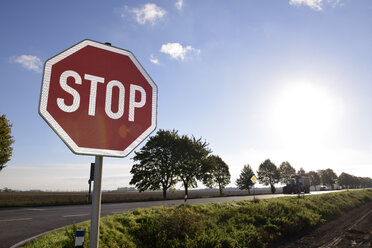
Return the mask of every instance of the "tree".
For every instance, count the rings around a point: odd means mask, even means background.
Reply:
[[[236,180],[236,184],[240,190],[248,190],[248,194],[250,194],[250,189],[254,184],[251,180],[251,179],[254,175],[254,173],[250,165],[249,164],[245,164],[243,168],[238,179]]]
[[[206,158],[211,152],[208,147],[208,144],[200,138],[198,140],[194,137],[190,138],[184,135],[178,139],[175,146],[176,150],[176,175],[182,182],[184,186],[185,192],[185,203],[188,196],[188,189],[193,187],[197,187],[197,180],[201,180],[203,181],[209,176],[207,163],[205,163]]]
[[[339,177],[338,176],[337,183],[342,186],[343,186],[348,189],[353,185],[354,181],[353,176],[349,174],[342,172]]]
[[[3,115],[1,116],[0,117],[0,171],[4,168],[6,167],[6,163],[11,160],[12,152],[13,150],[12,145],[14,142],[13,137],[11,134],[11,129],[12,125],[6,117],[7,116]]]
[[[223,195],[223,191],[226,185],[230,183],[231,174],[230,176],[230,174],[228,165],[218,156],[214,155],[209,155],[205,162],[206,164],[204,169],[206,169],[205,173],[210,175],[208,176],[205,175],[203,182],[207,187],[213,188],[216,184],[219,188],[220,195]]]
[[[280,178],[282,183],[286,184],[287,182],[291,177],[292,176],[296,174],[296,172],[295,168],[292,167],[289,162],[285,161],[287,162],[282,162],[279,168]]]
[[[334,185],[337,178],[337,176],[333,171],[333,170],[329,168],[325,170],[319,170],[318,172],[320,176],[321,181],[323,185],[327,185],[331,186],[332,190],[334,187]]]
[[[311,171],[307,173],[307,175],[310,179],[310,181],[311,185],[315,187],[315,191],[316,190],[316,186],[320,184],[321,180],[320,182],[320,177],[318,173],[314,171]]]
[[[273,163],[268,159],[261,163],[257,172],[258,176],[258,180],[263,184],[266,185],[270,185],[271,189],[271,192],[274,194],[276,190],[275,186],[274,185],[279,182],[280,176],[280,174],[275,164]]]
[[[353,175],[351,175],[347,173],[342,172],[338,178],[337,181],[338,184],[343,186],[348,189],[351,188],[360,188],[358,187],[367,188],[372,187],[372,179],[368,177],[357,177]]]
[[[301,167],[297,172],[297,175],[300,176],[306,176],[306,174],[305,170]]]
[[[173,130],[171,131],[159,130],[155,136],[150,137],[146,144],[141,148],[140,152],[135,152],[134,161],[139,163],[134,164],[131,170],[133,177],[130,182],[131,185],[135,185],[141,192],[147,190],[147,189],[154,190],[162,189],[163,193],[163,198],[166,199],[167,190],[171,187],[176,184],[175,165],[176,167],[176,156],[175,145],[179,137],[177,131]]]
[[[361,182],[361,186],[364,188],[368,188],[372,187],[372,179],[368,177],[361,177],[359,181]]]
[[[360,188],[361,184],[360,177],[359,177],[352,175],[352,187],[355,188]]]

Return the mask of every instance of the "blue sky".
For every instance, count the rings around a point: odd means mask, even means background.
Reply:
[[[214,154],[220,155],[230,167],[233,185],[244,165],[248,163],[255,169],[268,157],[277,165],[287,160],[297,169],[303,167],[306,171],[331,168],[338,174],[345,172],[360,176],[372,176],[372,102],[371,98],[372,84],[372,2],[368,0],[239,0],[230,1],[203,0],[123,1],[0,1],[0,75],[0,114],[5,114],[13,124],[12,134],[16,140],[12,159],[0,173],[0,188],[58,190],[86,190],[90,164],[95,157],[74,155],[38,114],[43,64],[49,58],[86,38],[102,42],[110,42],[115,46],[132,51],[158,86],[158,129],[178,129],[180,133],[206,138]],[[133,153],[126,158],[104,158],[103,189],[113,189],[129,185]]]

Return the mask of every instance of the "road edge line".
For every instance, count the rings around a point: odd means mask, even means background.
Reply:
[[[68,225],[66,225],[61,227],[50,230],[37,235],[31,237],[17,243],[10,247],[8,248],[17,248],[30,242],[37,238],[38,238],[47,234],[51,232],[58,231],[70,226],[74,225],[72,224]],[[81,224],[85,222],[87,222],[87,220],[85,221],[80,222],[78,223],[74,223],[77,225]]]
[[[67,225],[62,227],[61,227],[53,229],[54,230],[50,230],[37,235],[33,236],[29,238],[19,242],[9,248],[15,248],[20,247],[20,246],[28,243],[37,238],[47,234],[51,232],[58,231],[71,225]]]

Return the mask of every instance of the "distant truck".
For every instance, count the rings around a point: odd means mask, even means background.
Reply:
[[[309,177],[299,176],[292,176],[288,181],[286,186],[283,187],[283,194],[292,194],[306,193],[310,193],[310,179]]]

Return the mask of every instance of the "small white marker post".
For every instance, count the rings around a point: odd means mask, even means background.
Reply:
[[[83,248],[84,242],[84,240],[85,230],[78,230],[76,231],[75,246],[77,248]]]
[[[95,156],[94,180],[93,198],[92,203],[91,220],[90,241],[89,247],[92,248],[98,248],[99,242],[99,226],[101,207],[101,188],[102,174],[103,156]]]

